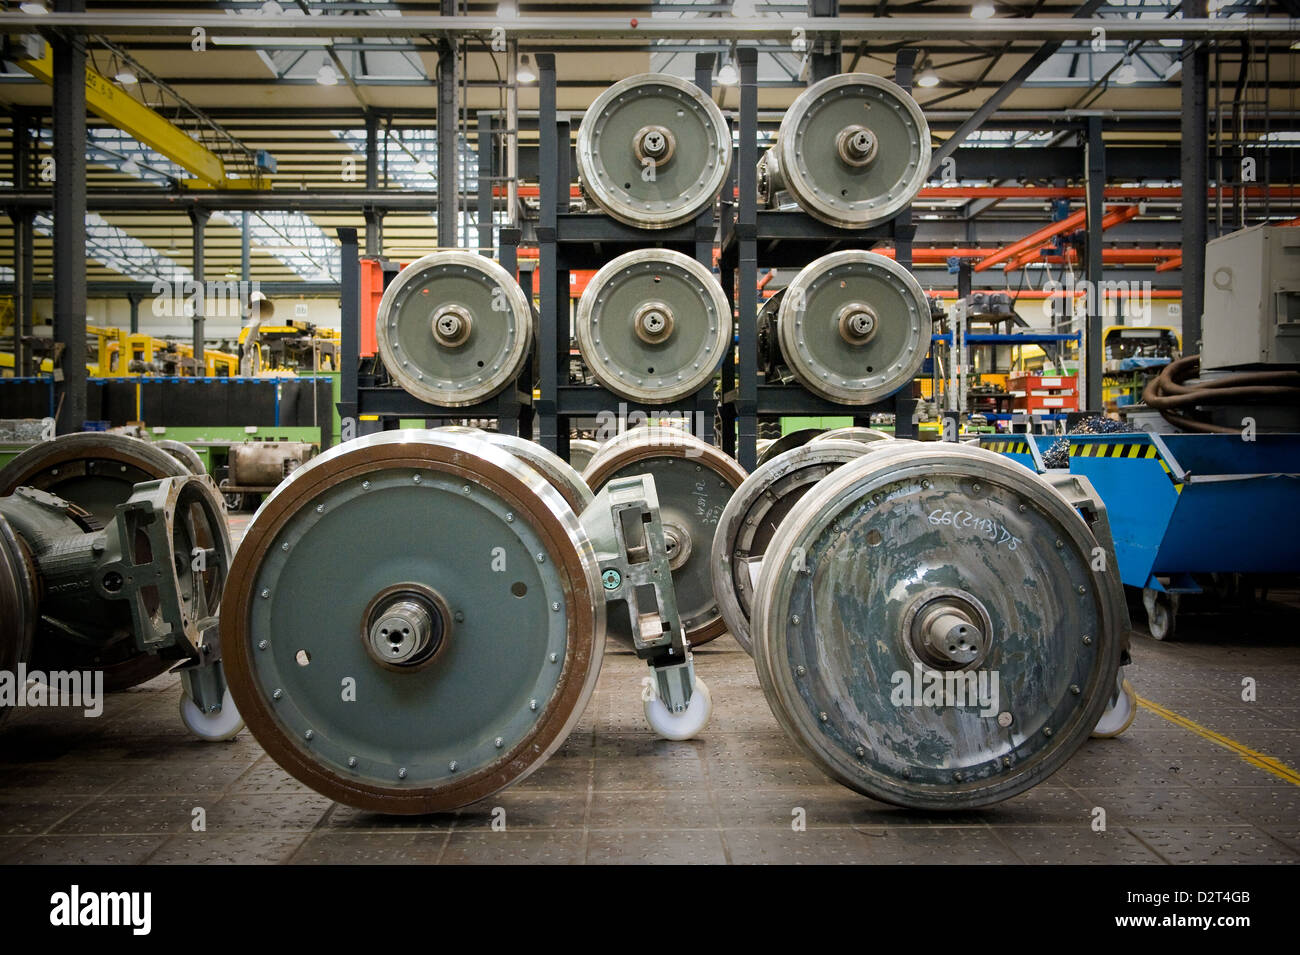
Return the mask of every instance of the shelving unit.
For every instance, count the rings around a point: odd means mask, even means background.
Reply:
[[[908,386],[881,402],[863,406],[846,405],[828,401],[795,384],[775,385],[761,382],[758,360],[759,269],[777,267],[802,267],[818,257],[840,249],[866,248],[886,240],[894,242],[897,263],[911,269],[914,228],[909,206],[889,221],[865,230],[847,230],[828,225],[801,211],[758,209],[756,171],[758,159],[757,50],[744,47],[737,52],[740,80],[739,148],[731,184],[723,191],[721,251],[719,265],[723,288],[737,314],[738,344],[734,359],[730,354],[723,366],[721,411],[723,447],[749,471],[756,467],[758,418],[769,415],[852,416],[857,424],[869,425],[872,414],[886,413],[895,415],[895,433],[900,437],[915,437],[915,400]],[[915,51],[899,50],[896,61],[895,82],[909,92]],[[839,69],[822,54],[815,54],[810,75],[816,78]]]
[[[597,384],[571,384],[569,380],[572,315],[569,272],[576,269],[598,269],[618,255],[638,249],[657,247],[683,252],[711,269],[717,222],[711,205],[693,222],[666,229],[640,229],[601,213],[569,212],[571,171],[569,167],[570,120],[557,112],[555,55],[538,53],[540,218],[537,226],[539,283],[539,333],[538,337],[539,395],[535,405],[540,443],[568,460],[571,419],[611,413],[622,420],[634,412],[650,415],[669,413],[690,415],[694,434],[711,442],[717,401],[712,380],[692,395],[673,403],[649,404],[631,401]],[[711,90],[714,53],[696,55],[694,83],[708,94]]]

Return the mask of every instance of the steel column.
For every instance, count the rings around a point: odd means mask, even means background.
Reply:
[[[55,37],[52,41],[54,78],[53,90],[55,182],[54,187],[54,340],[64,345],[61,361],[62,380],[56,382],[56,426],[59,433],[81,431],[87,415],[86,329],[86,148],[85,42],[78,38]],[[85,9],[82,0],[57,0],[56,13],[79,13]]]
[[[491,257],[494,248],[493,233],[494,138],[493,133],[495,125],[491,113],[480,110],[477,115],[478,136],[477,141],[478,164],[477,201],[477,243],[480,254]]]
[[[197,364],[196,374],[203,375],[205,368],[204,346],[205,332],[205,311],[206,289],[204,255],[205,227],[211,213],[205,209],[193,208],[189,213],[192,225],[192,265],[193,277],[198,286],[199,292],[195,297],[195,311],[192,318],[193,326],[192,344],[193,356]]]
[[[438,204],[437,211],[438,246],[445,248],[457,247],[459,190],[457,152],[458,113],[457,104],[457,64],[456,47],[451,40],[444,37],[437,41],[437,119],[436,123]],[[455,16],[456,0],[440,0],[440,12],[442,16]]]
[[[739,329],[736,414],[737,418],[736,458],[746,471],[752,471],[757,464],[758,396],[758,351],[757,332],[759,297],[757,286],[757,176],[758,147],[754,136],[742,134],[740,138],[737,173],[738,197],[737,234],[738,266],[737,320]],[[757,91],[757,50],[746,46],[737,52],[740,75],[740,127],[742,131],[757,129],[758,98]]]
[[[129,325],[129,330],[131,334],[135,334],[139,332],[139,307],[142,300],[143,296],[137,293],[128,293],[127,300],[130,308]],[[125,361],[130,356],[122,356],[121,360]],[[100,369],[101,375],[105,374],[105,369]]]
[[[568,347],[560,349],[561,354],[547,357],[559,339],[561,290],[557,288],[557,217],[562,195],[567,206],[568,182],[559,180],[559,155],[561,147],[567,154],[569,142],[559,143],[556,117],[555,54],[537,54],[535,59],[538,76],[539,104],[539,160],[540,206],[537,233],[539,248],[539,389],[541,397],[537,403],[538,439],[545,448],[559,452],[557,393],[561,378],[560,362],[568,362]],[[564,322],[566,337],[568,322],[568,290],[564,288]]]
[[[351,228],[339,228],[337,232],[340,248],[340,321],[339,378],[340,398],[337,406],[342,430],[341,438],[345,441],[360,434],[358,415],[358,383],[360,336],[360,284],[357,231]]]
[[[1205,45],[1185,42],[1183,48],[1181,145],[1182,219],[1182,339],[1184,354],[1200,353],[1204,293],[1205,245],[1208,239],[1207,166],[1208,134],[1207,119],[1208,69],[1208,50]],[[1184,17],[1205,17],[1207,12],[1207,0],[1186,0],[1183,11]]]
[[[1104,303],[1100,300],[1104,273],[1103,254],[1105,159],[1101,122],[1098,117],[1089,117],[1086,129],[1085,160],[1087,281],[1088,285],[1084,362],[1086,410],[1102,411],[1102,375],[1103,363],[1102,346]]]
[[[842,42],[838,36],[832,37],[809,36],[809,41],[812,45],[809,52],[810,82],[816,82],[842,72]],[[816,18],[831,18],[839,16],[839,0],[808,0],[807,8],[808,16]]]
[[[379,189],[379,117],[373,110],[366,110],[366,191],[372,193]],[[375,207],[368,204],[363,210],[366,224],[365,235],[365,251],[367,256],[378,256],[382,254],[382,230],[383,212]]]

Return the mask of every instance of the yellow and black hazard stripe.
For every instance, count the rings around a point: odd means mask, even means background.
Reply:
[[[981,447],[985,449],[1000,453],[1012,454],[1016,453],[1023,454],[1030,454],[1027,441],[1018,441],[1002,440],[1004,441],[981,442]]]
[[[1181,494],[1183,490],[1183,484],[1174,480],[1171,469],[1159,454],[1155,445],[1151,443],[1100,443],[1096,442],[1076,443],[1072,441],[1069,446],[1070,457],[1127,458],[1157,459],[1160,466],[1174,484],[1176,493]]]

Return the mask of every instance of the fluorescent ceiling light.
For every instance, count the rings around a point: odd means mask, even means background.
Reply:
[[[940,76],[932,69],[926,69],[919,74],[916,79],[916,85],[925,88],[931,88],[937,86],[940,82]]]
[[[123,68],[114,75],[114,80],[121,85],[128,86],[138,83],[138,79],[134,73],[128,69]]]
[[[19,6],[19,10],[23,13],[30,15],[44,15],[50,12],[48,7],[45,2],[32,2],[22,2]]]
[[[214,45],[233,46],[260,48],[269,46],[276,47],[326,47],[331,45],[331,39],[323,36],[280,36],[271,38],[250,36],[230,36],[218,35],[210,38],[209,42]]]

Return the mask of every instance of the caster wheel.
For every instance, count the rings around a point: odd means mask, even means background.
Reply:
[[[644,702],[644,709],[647,722],[657,735],[665,739],[679,741],[693,738],[702,731],[710,719],[712,708],[711,695],[705,682],[697,676],[693,693],[687,708],[681,713],[671,713],[656,695]]]
[[[1168,640],[1173,638],[1177,604],[1170,595],[1148,588],[1143,591],[1143,602],[1147,613],[1148,629],[1153,638],[1159,640]]]
[[[182,693],[179,704],[181,718],[187,729],[196,736],[206,741],[223,741],[231,739],[244,729],[244,722],[232,698],[229,688],[224,691],[221,710],[211,714],[204,714],[187,694]]]
[[[1091,735],[1094,739],[1114,738],[1128,730],[1135,718],[1137,710],[1137,698],[1135,690],[1127,679],[1122,679],[1119,688],[1119,694],[1106,708]]]

